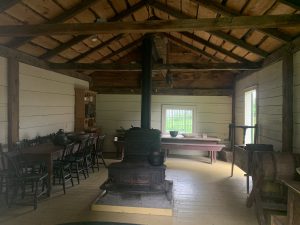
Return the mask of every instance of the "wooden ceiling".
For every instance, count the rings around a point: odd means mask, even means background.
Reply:
[[[153,89],[154,93],[169,94],[230,94],[234,78],[243,71],[259,69],[270,55],[283,46],[288,45],[299,39],[300,31],[300,2],[295,0],[143,0],[42,0],[1,0],[0,5],[0,53],[7,53],[7,48],[16,50],[12,55],[26,62],[30,62],[49,69],[66,72],[72,75],[82,78],[91,78],[91,85],[93,89],[101,93],[139,93],[141,70],[141,45],[144,35],[152,32],[156,49],[154,54]]]

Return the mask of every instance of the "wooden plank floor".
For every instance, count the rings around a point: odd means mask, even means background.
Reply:
[[[167,173],[167,179],[174,180],[174,208],[173,217],[130,214],[99,212],[94,212],[89,209],[90,205],[99,193],[99,186],[105,179],[108,172],[104,169],[91,175],[87,180],[82,180],[81,185],[76,185],[72,188],[67,189],[67,194],[63,195],[60,189],[49,199],[42,200],[38,204],[38,208],[35,212],[30,206],[14,206],[9,210],[3,203],[3,196],[1,196],[0,217],[0,225],[47,225],[75,221],[106,221],[123,222],[153,225],[167,225],[171,224],[182,225],[257,225],[254,209],[248,209],[245,205],[246,196],[245,178],[242,172],[236,168],[234,178],[229,178],[231,164],[219,161],[212,165],[191,159],[168,158],[167,163],[168,168]]]

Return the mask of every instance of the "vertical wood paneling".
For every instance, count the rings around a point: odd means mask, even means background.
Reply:
[[[294,121],[293,125],[294,125],[293,129],[294,133],[293,144],[293,152],[296,153],[300,153],[300,51],[298,51],[298,52],[294,54],[294,92],[293,107],[294,117]]]
[[[7,106],[8,110],[8,148],[12,148],[15,142],[16,143],[19,139],[19,65],[18,61],[12,58],[8,58],[7,61],[7,70],[8,98],[8,102]]]
[[[74,131],[74,113],[75,97],[74,87],[80,86],[81,87],[88,87],[88,82],[66,76],[61,74],[20,63],[20,139],[29,138],[33,138],[38,135],[43,136],[55,132],[59,129],[64,129],[67,131]]]
[[[7,144],[7,128],[8,130],[7,123],[7,59],[2,57],[0,57],[0,143]]]
[[[237,81],[236,86],[236,123],[239,124],[244,125],[244,95],[245,89],[257,85],[258,110],[258,117],[257,119],[259,127],[258,128],[259,135],[258,139],[258,143],[273,144],[276,151],[281,151],[282,147],[282,61],[276,63],[266,67],[259,71],[241,80]],[[238,131],[236,135],[236,140],[239,145],[242,141],[242,132]]]
[[[231,121],[231,97],[225,96],[178,96],[154,95],[152,96],[151,111],[151,128],[161,129],[161,109],[163,104],[184,105],[196,106],[197,112],[196,119],[197,117],[196,125],[197,133],[206,133],[210,136],[218,136],[223,140],[228,138],[228,125]],[[97,95],[97,123],[108,136],[105,146],[105,151],[113,151],[114,147],[112,141],[115,130],[120,128],[121,126],[127,129],[131,127],[131,125],[139,127],[141,118],[141,97],[137,95],[101,95]]]
[[[283,90],[283,104],[282,111],[283,119],[282,117],[283,122],[282,127],[282,151],[287,152],[292,152],[293,150],[293,68],[294,70],[293,61],[293,54],[289,52],[284,53],[282,70]]]

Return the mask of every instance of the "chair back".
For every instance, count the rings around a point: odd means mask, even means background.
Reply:
[[[26,172],[26,167],[21,166],[23,159],[22,161],[21,156],[19,152],[15,150],[11,151],[5,152],[2,152],[2,155],[4,159],[7,163],[7,167],[11,173],[15,176],[19,177]]]
[[[73,153],[73,151],[75,143],[70,143],[66,145],[63,152],[61,159],[62,160],[64,160],[71,156]]]
[[[96,144],[96,152],[98,153],[102,153],[104,149],[104,143],[106,135],[100,135],[97,137]]]
[[[95,147],[94,141],[95,143],[95,137],[92,136],[88,138],[84,147],[84,150],[85,154],[89,154],[92,153]]]
[[[8,169],[7,162],[5,159],[5,156],[2,154],[4,154],[2,145],[0,142],[0,171],[3,170],[4,170]]]

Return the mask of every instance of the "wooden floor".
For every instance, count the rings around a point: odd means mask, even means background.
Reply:
[[[132,214],[94,212],[90,211],[89,207],[99,192],[99,186],[105,179],[108,172],[104,169],[91,175],[87,180],[83,180],[80,184],[68,189],[66,196],[59,190],[49,199],[42,200],[38,204],[38,208],[35,212],[30,206],[13,206],[10,210],[5,206],[2,199],[0,210],[0,225],[47,225],[75,221],[108,221],[155,225],[163,225],[172,224],[181,225],[185,224],[190,225],[257,225],[254,209],[249,209],[245,207],[246,194],[245,179],[242,172],[236,168],[234,178],[229,178],[231,164],[219,161],[212,165],[191,159],[168,158],[167,163],[168,168],[167,173],[167,179],[174,180],[174,212],[172,217],[143,215]]]

